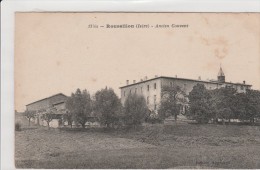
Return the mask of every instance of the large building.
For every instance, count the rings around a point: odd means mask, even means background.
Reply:
[[[45,109],[46,110],[53,108],[55,108],[56,111],[55,112],[56,119],[53,120],[50,125],[52,127],[58,127],[60,123],[59,124],[59,119],[60,119],[65,110],[65,103],[68,97],[65,95],[61,93],[59,93],[51,96],[34,102],[26,105],[26,109],[29,111],[36,111],[37,114],[35,119],[35,123],[40,125],[44,125],[45,122],[40,119],[41,113],[43,113]]]
[[[221,66],[218,74],[217,79],[218,80],[214,80],[204,81],[199,78],[198,80],[188,79],[184,78],[170,77],[161,76],[159,77],[155,76],[154,78],[148,79],[147,78],[143,79],[141,79],[138,83],[134,80],[132,84],[130,84],[128,79],[125,86],[120,87],[121,91],[121,101],[124,106],[124,104],[126,99],[129,94],[131,94],[135,93],[144,96],[146,100],[148,107],[151,111],[157,111],[159,105],[161,100],[161,93],[162,87],[167,86],[171,86],[176,85],[180,87],[187,95],[191,92],[194,86],[199,83],[204,84],[207,89],[217,89],[223,87],[231,87],[235,88],[238,92],[245,92],[246,90],[251,88],[251,85],[246,84],[244,80],[243,83],[238,83],[226,82],[224,73]]]

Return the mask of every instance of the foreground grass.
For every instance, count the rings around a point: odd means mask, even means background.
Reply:
[[[158,147],[147,149],[148,148],[136,149],[105,150],[96,151],[82,152],[60,153],[48,159],[36,160],[22,160],[16,161],[16,166],[20,168],[72,168],[120,168],[169,168],[184,167],[217,168],[259,168],[259,148],[252,148],[244,147],[228,149],[226,148],[197,148],[192,150],[187,148],[180,149]]]
[[[211,125],[197,125],[178,123],[170,125],[159,125],[140,127],[137,129],[124,129],[112,131],[104,131],[101,129],[96,129],[81,131],[73,131],[52,129],[48,130],[44,128],[30,127],[24,127],[21,132],[16,132],[15,156],[17,168],[83,168],[160,168],[236,168],[260,168],[260,126],[233,126]]]

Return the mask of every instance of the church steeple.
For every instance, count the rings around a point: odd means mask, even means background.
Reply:
[[[224,81],[225,83],[225,76],[221,66],[220,64],[220,69],[218,73],[218,77],[217,75],[218,79],[218,81],[223,83]]]

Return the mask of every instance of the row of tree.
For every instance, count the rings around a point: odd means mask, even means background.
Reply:
[[[52,107],[51,108],[38,110],[39,111],[31,110],[26,110],[24,113],[24,114],[28,120],[29,124],[30,127],[31,120],[37,118],[41,119],[47,123],[48,129],[50,126],[50,122],[54,119],[56,118],[56,112],[57,112],[56,108]]]
[[[62,116],[63,117],[58,117],[69,124],[72,128],[73,121],[76,124],[82,125],[80,126],[85,129],[85,124],[88,122],[98,121],[103,125],[107,127],[113,127],[116,125],[120,125],[124,124],[129,125],[139,125],[146,120],[149,116],[150,112],[146,104],[145,98],[143,96],[132,94],[128,96],[123,107],[119,98],[115,93],[113,89],[109,88],[105,88],[98,91],[92,97],[87,90],[83,90],[77,89],[76,92],[71,94],[68,98],[66,102],[66,109]],[[48,127],[49,127],[52,120],[57,117],[57,110],[54,108],[48,108],[37,112],[33,111],[26,110],[25,113],[30,125],[31,119],[38,118],[46,122]]]
[[[130,94],[126,99],[124,106],[121,103],[119,98],[111,88],[102,89],[96,92],[92,97],[87,90],[76,89],[76,92],[71,94],[66,103],[66,110],[63,116],[63,120],[68,122],[68,124],[72,127],[73,122],[81,125],[83,129],[88,121],[97,121],[107,127],[113,127],[116,125],[140,125],[143,121],[152,122],[161,122],[166,118],[173,115],[176,121],[178,115],[185,108],[183,112],[188,118],[195,120],[199,123],[207,123],[212,120],[212,121],[216,122],[220,119],[224,123],[233,119],[238,119],[244,121],[254,122],[256,118],[260,118],[260,92],[255,90],[247,90],[246,93],[239,93],[233,88],[228,87],[212,90],[207,90],[203,84],[198,84],[194,86],[192,90],[187,97],[185,93],[179,86],[163,87],[161,94],[162,99],[158,108],[158,114],[154,112],[149,111],[145,98],[141,95],[134,94]],[[55,114],[55,108],[50,108],[50,109],[42,111],[41,119],[47,122],[48,127]],[[26,111],[26,115],[29,120],[35,116],[35,112]]]
[[[128,96],[123,107],[118,97],[115,93],[113,89],[109,88],[98,90],[92,98],[90,94],[86,89],[82,91],[79,89],[69,97],[66,103],[67,112],[64,116],[64,118],[71,126],[73,121],[79,123],[84,129],[86,122],[91,121],[94,117],[98,121],[103,125],[107,127],[113,127],[116,125],[120,125],[123,123],[129,125],[137,125],[142,123],[145,119],[149,113],[144,97],[134,94]]]
[[[255,90],[247,89],[245,93],[238,93],[236,89],[229,87],[211,90],[207,90],[203,84],[197,84],[189,94],[189,111],[187,116],[195,120],[199,123],[207,123],[212,119],[215,123],[220,119],[224,123],[233,119],[238,119],[242,121],[248,121],[254,123],[255,119],[260,118],[260,91]]]

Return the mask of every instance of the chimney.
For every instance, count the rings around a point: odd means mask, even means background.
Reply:
[[[201,80],[201,76],[200,77],[199,75],[198,80]]]
[[[136,83],[136,80],[133,80],[133,83]]]
[[[159,77],[157,76],[159,75],[155,75],[155,78]]]
[[[140,79],[140,82],[144,81],[142,80],[144,79]]]
[[[244,79],[243,84],[245,84],[246,83]]]
[[[145,76],[145,80],[149,79],[147,78],[149,77]]]
[[[177,78],[177,75],[175,75],[175,78]]]
[[[129,80],[126,80],[126,85],[129,85]]]

